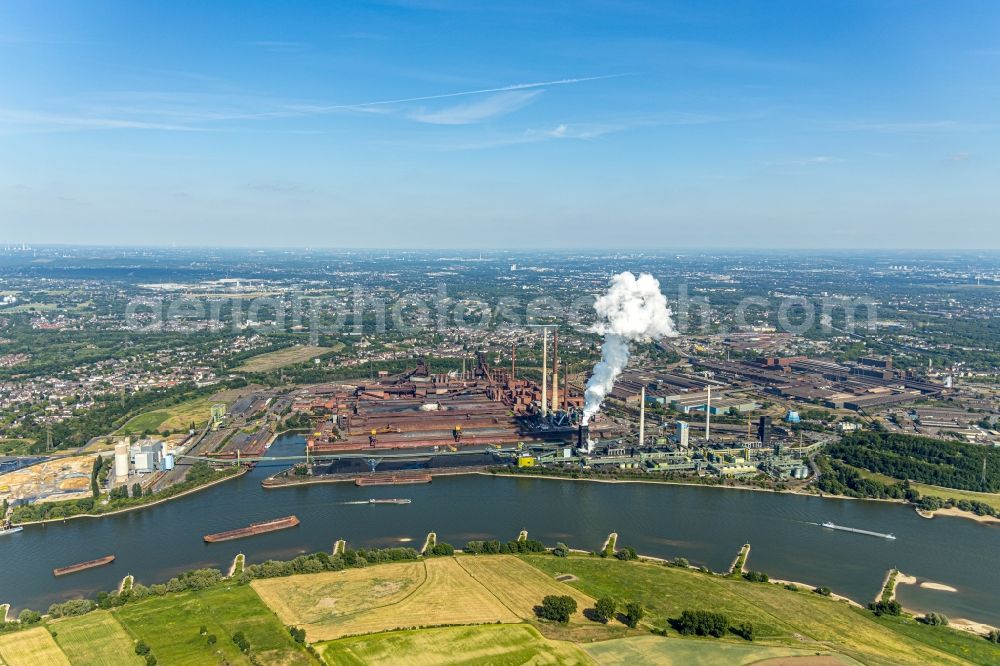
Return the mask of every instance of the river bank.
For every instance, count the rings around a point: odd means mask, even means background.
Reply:
[[[250,467],[242,467],[239,471],[163,498],[110,511],[99,513],[81,513],[68,516],[21,522],[11,524],[19,526],[41,525],[55,523],[60,523],[79,518],[101,518],[108,517],[152,507],[202,491],[219,484],[241,477],[249,471]]]
[[[975,513],[954,508],[944,508],[936,510],[930,514],[904,499],[861,497],[854,497],[818,492],[807,492],[800,490],[782,490],[735,484],[711,484],[663,479],[602,479],[590,477],[572,477],[556,474],[501,472],[486,471],[485,475],[518,478],[534,478],[554,480],[577,481],[612,484],[636,484],[671,485],[704,488],[727,489],[771,493],[779,495],[793,495],[825,499],[854,500],[894,504],[915,507],[918,514],[925,518],[932,518],[935,514],[972,520],[984,524],[1000,523],[1000,518],[989,516],[981,516]]]
[[[983,524],[1000,524],[1000,518],[990,516],[980,515],[969,511],[965,511],[955,508],[940,508],[930,512],[922,510],[918,508],[917,512],[922,518],[931,519],[938,515],[957,517],[970,519]]]

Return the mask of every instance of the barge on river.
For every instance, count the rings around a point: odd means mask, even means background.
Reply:
[[[861,529],[837,525],[830,521],[822,523],[822,527],[830,529],[844,531],[892,540],[896,539],[895,535],[891,533],[882,533]]]
[[[115,559],[116,555],[108,555],[103,557],[63,567],[53,569],[54,576],[62,576],[105,565],[112,563]]]
[[[210,543],[232,540],[262,534],[273,531],[290,528],[298,525],[300,521],[296,516],[293,515],[261,522],[253,523],[246,527],[226,531],[203,536],[204,541]]]

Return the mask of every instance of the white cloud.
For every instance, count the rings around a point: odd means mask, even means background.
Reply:
[[[411,113],[408,117],[419,122],[444,125],[461,125],[479,122],[511,113],[524,107],[529,104],[542,94],[543,90],[533,90],[529,91],[513,91],[496,94],[471,103],[462,104],[430,112],[423,111]]]

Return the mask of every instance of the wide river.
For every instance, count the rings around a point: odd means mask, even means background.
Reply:
[[[264,490],[259,481],[278,469],[262,465],[241,478],[153,507],[108,517],[26,527],[22,533],[0,537],[0,603],[43,610],[53,602],[115,588],[122,577],[130,573],[144,584],[163,582],[182,571],[206,566],[226,570],[237,552],[244,552],[251,563],[333,548],[334,541],[344,537],[352,547],[381,547],[407,544],[419,548],[429,530],[458,547],[470,539],[514,539],[521,529],[550,546],[560,540],[575,548],[597,550],[611,531],[619,532],[619,545],[631,545],[642,554],[670,558],[681,556],[719,572],[727,569],[744,541],[753,544],[748,566],[777,578],[823,585],[865,604],[875,596],[887,570],[893,566],[919,579],[948,584],[959,591],[946,593],[904,584],[897,593],[905,607],[1000,625],[1000,567],[996,566],[1000,529],[962,518],[940,517],[928,521],[900,504],[661,484],[619,484],[478,475],[439,477],[428,485],[365,487],[344,483]],[[205,544],[202,535],[290,514],[298,515],[301,526],[239,541]],[[115,564],[55,579],[53,568],[114,553]],[[897,535],[896,541],[821,528],[818,524],[825,521]],[[289,455],[303,448],[302,437],[286,436],[272,445],[271,454]],[[410,497],[410,505],[351,504],[372,497]]]

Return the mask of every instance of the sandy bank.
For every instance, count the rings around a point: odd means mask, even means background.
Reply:
[[[941,591],[952,592],[958,592],[957,588],[942,583],[938,583],[929,581],[924,581],[919,584],[919,587],[926,589]]]
[[[939,515],[966,518],[985,524],[1000,524],[1000,518],[989,516],[981,516],[969,511],[965,511],[955,508],[943,508],[935,510],[930,516],[926,515],[927,511],[920,514],[930,518]]]

